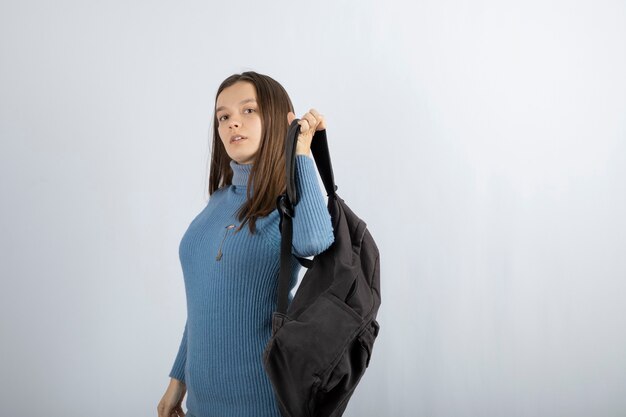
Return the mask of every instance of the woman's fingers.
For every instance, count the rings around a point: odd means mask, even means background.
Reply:
[[[300,134],[310,135],[313,136],[314,131],[317,131],[326,129],[326,124],[324,116],[315,109],[312,108],[300,118],[298,122],[300,126]],[[288,112],[288,125],[296,118],[294,112]]]
[[[301,134],[305,134],[310,128],[309,122],[307,119],[303,118],[297,123],[300,125],[300,132]]]
[[[315,116],[318,123],[316,127],[316,131],[323,130],[326,128],[325,120],[324,116],[314,109],[311,109],[311,111]]]
[[[303,117],[305,119],[309,122],[309,126],[317,130],[321,130],[326,129],[324,116],[315,109],[311,108]]]
[[[316,117],[315,116],[311,111],[312,109],[304,115],[303,118],[304,119],[306,124],[307,124],[305,131],[307,131],[311,130],[316,127],[317,123]]]
[[[326,123],[322,114],[316,110],[312,108],[309,112],[315,119],[315,130],[322,130],[326,128]]]
[[[316,126],[317,126],[318,122],[315,116],[310,112],[306,112],[300,120],[301,130],[304,133],[311,134],[313,133],[309,131],[314,131]]]

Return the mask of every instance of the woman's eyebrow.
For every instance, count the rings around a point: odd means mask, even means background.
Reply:
[[[242,100],[239,104],[241,105],[248,102],[255,102],[257,101],[253,98],[247,98],[249,99]],[[219,106],[215,111],[217,112],[221,110],[225,109],[225,106]]]

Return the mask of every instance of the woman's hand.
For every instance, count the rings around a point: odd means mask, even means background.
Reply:
[[[296,155],[301,154],[310,155],[310,150],[311,144],[315,131],[318,131],[326,129],[325,117],[312,107],[309,111],[302,116],[298,122],[300,126],[300,133],[297,140],[296,149]],[[287,119],[288,117],[288,126],[296,118],[295,114],[292,112],[288,112]]]
[[[174,378],[171,378],[170,383],[165,393],[157,406],[158,417],[185,417],[185,412],[183,411],[182,404],[183,399],[186,392],[186,384]]]

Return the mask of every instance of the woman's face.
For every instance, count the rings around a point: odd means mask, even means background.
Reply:
[[[245,81],[239,81],[234,84],[222,90],[217,99],[216,106],[216,123],[218,123],[218,132],[228,155],[239,164],[252,164],[259,147],[262,133],[262,120],[259,111],[255,89],[252,83]],[[244,138],[237,141],[232,140],[238,135]]]

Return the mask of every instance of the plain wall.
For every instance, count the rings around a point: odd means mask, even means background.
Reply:
[[[186,310],[178,244],[190,221],[205,206],[212,108],[218,84],[229,75],[251,69],[274,77],[289,91],[299,118],[312,107],[325,115],[338,193],[367,224],[381,251],[382,304],[378,317],[381,327],[369,368],[349,404],[345,417],[483,417],[626,416],[626,253],[626,47],[626,4],[622,1],[346,1],[296,2],[36,1],[0,3],[0,236],[1,414],[8,416],[155,416],[182,334]]]

